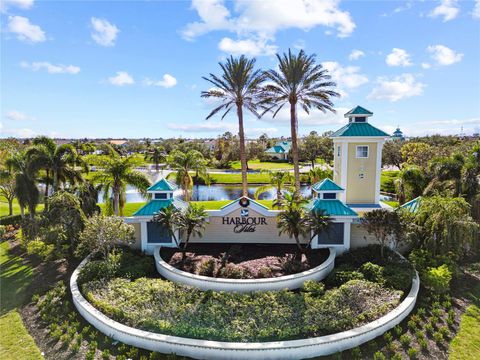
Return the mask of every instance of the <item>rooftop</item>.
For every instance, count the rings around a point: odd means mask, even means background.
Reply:
[[[177,187],[164,178],[161,179],[147,189],[147,191],[173,191],[177,189]]]
[[[313,190],[318,192],[321,191],[343,191],[344,189],[339,186],[329,178],[326,178],[322,180],[322,181],[315,184],[312,187]]]
[[[324,212],[330,216],[342,216],[357,217],[358,214],[339,200],[326,200],[317,198],[310,203],[310,210],[314,211],[318,211],[320,210]]]
[[[374,114],[370,111],[360,106],[356,106],[356,107],[344,114],[345,117],[349,117],[352,115],[359,115],[370,116]]]
[[[337,137],[389,137],[390,135],[383,131],[366,122],[360,123],[355,122],[351,122],[341,128],[335,132],[331,136],[332,138]]]
[[[161,210],[168,207],[172,204],[178,209],[183,209],[188,205],[185,202],[174,198],[171,199],[159,200],[152,200],[143,206],[134,213],[133,212],[133,216],[153,216]]]

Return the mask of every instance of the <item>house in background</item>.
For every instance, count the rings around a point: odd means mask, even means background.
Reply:
[[[274,146],[266,150],[265,153],[267,155],[271,158],[277,160],[288,160],[288,155],[291,148],[291,141],[283,140],[277,142]]]

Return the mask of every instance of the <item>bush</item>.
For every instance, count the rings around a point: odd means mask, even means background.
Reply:
[[[105,360],[109,360],[110,358],[110,353],[109,349],[105,349],[102,353],[102,359]]]
[[[202,262],[198,267],[198,273],[199,275],[213,277],[215,273],[216,264],[214,259],[209,259],[207,260]]]
[[[22,221],[21,215],[9,215],[11,216],[6,216],[0,217],[0,225],[16,225],[21,223],[21,219]]]
[[[351,267],[348,265],[342,265],[333,269],[333,270],[328,276],[325,280],[326,284],[333,286],[340,286],[346,283],[351,280],[364,280],[364,276],[360,271],[351,270]]]
[[[403,360],[403,359],[400,353],[395,353],[395,355],[394,353],[390,359],[393,360]]]
[[[366,279],[370,281],[382,284],[385,282],[383,275],[384,268],[382,266],[374,264],[370,262],[367,262],[361,266],[360,270],[363,274],[365,278]]]
[[[397,337],[400,336],[403,332],[403,330],[401,326],[400,325],[396,325],[394,328],[394,331]]]
[[[0,225],[0,238],[3,238],[3,236],[6,232],[6,226],[4,225]]]
[[[414,271],[411,265],[405,261],[401,261],[403,262],[387,264],[384,268],[383,274],[385,279],[386,286],[399,290],[406,292],[411,288]]]
[[[388,344],[392,343],[393,339],[393,335],[389,332],[386,332],[383,336],[383,338],[387,344]]]
[[[303,291],[312,295],[312,296],[319,297],[323,296],[325,292],[325,287],[323,283],[312,280],[308,280],[304,282],[303,287]]]
[[[441,345],[443,343],[444,339],[444,337],[442,333],[437,331],[438,332],[433,333],[433,338],[435,342],[439,345]]]
[[[373,359],[376,360],[386,360],[386,356],[380,351],[378,351],[374,353]]]
[[[300,261],[295,258],[295,255],[291,254],[292,255],[288,254],[278,260],[279,264],[280,267],[285,274],[294,274],[300,272],[302,269],[302,265]]]
[[[412,347],[410,347],[407,351],[407,353],[410,359],[416,359],[418,355],[418,350]]]
[[[221,268],[218,273],[218,277],[223,278],[237,279],[241,279],[244,278],[245,270],[243,267],[230,263],[228,263],[225,267]]]
[[[273,275],[272,269],[271,268],[267,266],[264,266],[260,268],[257,275],[258,278],[271,278]]]
[[[43,261],[50,259],[54,250],[54,244],[46,244],[42,241],[38,239],[36,239],[27,243],[27,253],[30,255],[35,255],[39,256]]]
[[[448,292],[450,288],[450,282],[452,278],[452,273],[445,264],[435,268],[430,268],[425,272],[423,280],[424,286],[428,288],[438,294],[442,294]]]
[[[362,352],[360,348],[361,347],[356,347],[351,350],[351,358],[357,360],[361,359],[362,357]]]
[[[411,342],[411,339],[409,335],[408,334],[404,334],[402,335],[401,335],[399,340],[402,345],[402,346],[406,347],[410,346]]]

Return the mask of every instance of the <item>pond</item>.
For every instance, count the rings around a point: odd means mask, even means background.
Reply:
[[[217,184],[208,186],[206,185],[193,185],[191,200],[196,201],[227,200],[234,200],[242,196],[242,186],[237,184],[233,185]],[[133,188],[128,185],[126,192],[126,199],[127,203],[143,202],[147,201]],[[259,200],[272,200],[276,198],[276,190],[272,188],[265,192],[259,196]],[[311,187],[308,185],[301,185],[301,192],[304,198],[311,198]],[[253,199],[256,191],[261,185],[248,186],[248,196]],[[177,197],[182,197],[184,193],[180,189],[175,191],[174,195]],[[98,201],[102,203],[103,201],[103,193],[100,192]]]

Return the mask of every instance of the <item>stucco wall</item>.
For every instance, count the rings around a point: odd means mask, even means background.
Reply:
[[[363,326],[346,331],[330,335],[298,340],[255,343],[241,343],[200,340],[166,335],[139,330],[122,324],[107,317],[91,305],[81,294],[77,284],[78,273],[88,260],[87,257],[73,273],[70,280],[70,286],[73,302],[78,311],[84,318],[88,322],[105,335],[129,345],[167,354],[174,354],[199,359],[265,360],[302,359],[328,355],[347,350],[360,345],[381,335],[395,326],[405,319],[413,309],[418,295],[420,282],[417,273],[413,279],[411,291],[399,306],[384,316]]]
[[[129,223],[134,227],[135,231],[135,243],[131,245],[132,248],[137,250],[141,250],[141,231],[140,227],[141,227],[140,223]]]
[[[334,167],[333,180],[336,184],[340,185],[341,183],[341,154],[339,157],[338,154],[339,154],[338,149],[340,146],[340,155],[342,152],[342,147],[346,145],[343,144],[338,142],[334,142]]]
[[[376,170],[377,143],[371,142],[353,142],[348,144],[348,165],[347,188],[347,204],[366,204],[375,203],[375,192]],[[356,158],[356,146],[369,146],[368,158]],[[363,174],[363,178],[360,178],[359,174]]]
[[[255,232],[248,232],[234,233],[235,224],[223,224],[223,216],[209,216],[209,223],[205,225],[205,230],[202,237],[192,237],[191,242],[204,242],[219,243],[223,242],[234,243],[280,243],[284,244],[289,243],[295,243],[295,239],[290,238],[286,235],[278,236],[277,220],[276,216],[266,216],[259,213],[250,208],[248,217],[260,218],[265,219],[265,224],[255,225]],[[225,216],[227,219],[236,218],[241,218],[241,208],[239,208]],[[301,240],[302,244],[307,242],[307,238],[302,238]]]
[[[376,241],[374,236],[369,234],[360,224],[352,224],[351,227],[351,244],[350,242],[351,248],[355,248],[362,247],[372,244],[378,244],[378,242]]]

